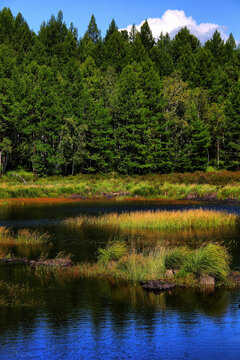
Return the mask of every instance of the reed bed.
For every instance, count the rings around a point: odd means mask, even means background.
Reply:
[[[8,229],[4,227],[0,227],[0,245],[14,246],[21,245],[28,245],[30,246],[37,245],[45,243],[49,240],[49,235],[46,233],[41,234],[36,231],[31,231],[28,229],[23,229],[19,230],[16,234],[14,234]]]
[[[171,211],[143,211],[124,213],[120,214],[116,213],[112,213],[97,217],[88,217],[82,216],[65,220],[65,224],[73,226],[80,226],[84,224],[99,226],[114,226],[123,229],[142,229],[173,230],[196,229],[210,229],[228,226],[235,226],[237,219],[237,215],[214,211],[199,209],[197,210]]]

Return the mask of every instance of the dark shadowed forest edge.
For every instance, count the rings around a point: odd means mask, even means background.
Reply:
[[[22,168],[41,176],[102,173],[139,174],[201,171],[212,165],[215,169],[240,170],[240,124],[239,120],[240,102],[240,50],[231,34],[225,43],[218,31],[204,45],[186,28],[182,28],[172,40],[168,35],[159,34],[159,39],[154,39],[146,20],[138,33],[134,24],[130,33],[119,31],[114,19],[103,38],[93,15],[84,35],[79,38],[77,30],[72,23],[68,28],[61,12],[42,23],[38,35],[30,30],[22,15],[13,16],[10,9],[4,7],[0,12],[0,173]]]
[[[27,172],[23,171],[12,171],[0,177],[0,199],[32,199],[37,198],[41,201],[59,201],[61,200],[66,201],[100,199],[134,199],[138,200],[143,199],[205,201],[216,201],[239,202],[240,198],[240,171],[231,172],[227,171],[200,172],[190,173],[156,174],[138,175],[121,175],[116,173],[102,174],[82,174],[66,176],[38,177],[36,174]]]

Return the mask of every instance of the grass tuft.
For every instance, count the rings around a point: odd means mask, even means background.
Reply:
[[[98,261],[104,264],[106,264],[110,262],[111,261],[117,261],[122,257],[127,254],[128,250],[126,245],[127,244],[122,241],[114,241],[108,243],[105,249],[98,249]]]
[[[198,277],[201,276],[208,275],[213,277],[217,280],[224,280],[229,273],[229,262],[230,258],[228,253],[225,247],[219,245],[213,244],[209,244],[197,250],[192,252],[187,258],[185,262],[182,267],[184,271],[191,273]]]
[[[40,234],[40,233],[36,231],[32,231],[28,229],[22,229],[18,231],[15,236],[9,229],[8,229],[4,227],[0,227],[0,245],[16,246],[19,245],[35,245],[45,243],[49,240],[50,235],[46,233]]]

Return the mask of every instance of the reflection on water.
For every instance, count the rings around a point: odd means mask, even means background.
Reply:
[[[42,307],[31,309],[22,309],[0,312],[0,359],[215,359],[240,359],[239,329],[240,325],[240,292],[218,289],[214,292],[189,289],[177,290],[157,295],[145,293],[139,285],[88,279],[69,282],[41,277],[35,278],[30,270],[19,267],[6,267],[0,266],[0,280],[25,284],[29,284],[36,298],[43,298],[46,303]],[[93,259],[96,255],[96,249],[116,234],[112,231],[86,226],[76,230],[59,224],[63,218],[82,214],[95,215],[103,212],[157,209],[180,209],[187,208],[182,204],[165,205],[148,202],[111,202],[105,203],[85,202],[48,205],[13,205],[0,207],[0,225],[11,226],[15,231],[19,227],[31,227],[43,232],[48,231],[51,235],[53,246],[37,247],[30,251],[25,247],[17,247],[12,250],[22,256],[38,257],[41,252],[48,251],[51,256],[61,250],[73,253],[75,261]],[[234,267],[238,268],[240,264],[239,247],[239,230],[227,230],[219,232],[195,232],[187,231],[179,233],[136,233],[135,237],[149,242],[160,241],[194,244],[206,241],[224,241],[232,253]],[[240,213],[240,207],[222,205],[218,209]],[[1,250],[8,252],[7,248]]]
[[[157,295],[144,293],[138,285],[130,285],[100,281],[82,280],[71,283],[45,283],[45,289],[41,288],[48,300],[46,307],[37,310],[10,312],[2,312],[0,316],[0,358],[19,359],[45,358],[50,359],[66,358],[70,359],[137,359],[161,358],[184,359],[237,359],[240,354],[240,348],[238,332],[240,321],[238,304],[240,300],[240,293],[218,290],[212,293],[203,293],[199,291],[183,290]]]

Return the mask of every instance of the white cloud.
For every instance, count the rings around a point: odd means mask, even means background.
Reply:
[[[198,25],[197,23],[191,16],[187,17],[184,11],[178,10],[167,10],[161,18],[148,18],[147,20],[150,27],[152,31],[154,38],[158,38],[162,31],[163,34],[169,33],[171,37],[175,36],[176,34],[181,28],[186,26],[190,31],[193,34],[198,37],[201,42],[203,43],[210,38],[211,38],[216,29],[218,30],[224,40],[227,40],[228,36],[226,27],[211,23],[202,23]],[[135,26],[139,31],[145,20],[138,25]],[[128,25],[126,29],[129,33],[130,32],[132,25]]]

